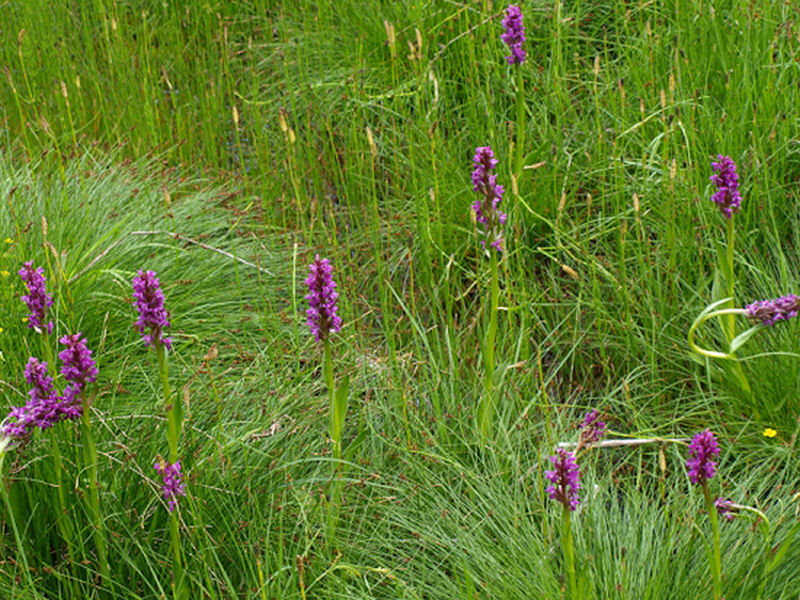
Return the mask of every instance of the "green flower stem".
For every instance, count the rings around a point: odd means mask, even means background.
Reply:
[[[173,464],[178,461],[178,440],[181,430],[182,420],[179,407],[174,406],[171,389],[169,382],[166,350],[161,340],[156,340],[155,346],[163,392],[164,402],[167,421],[167,433],[169,449],[169,462]],[[170,516],[170,531],[172,551],[173,575],[173,598],[184,600],[189,599],[189,591],[186,583],[182,561],[178,516],[177,511],[171,511]]]
[[[71,586],[73,593],[77,595],[74,553],[73,548],[74,544],[69,523],[67,518],[68,514],[63,481],[63,463],[59,441],[54,429],[50,437],[59,506],[58,526],[62,536],[66,542],[69,567],[72,577]],[[55,360],[48,336],[42,333],[41,338],[43,353],[48,364],[48,370],[51,376],[55,378],[56,374]]]
[[[338,511],[341,495],[341,482],[337,476],[341,462],[341,431],[337,425],[339,408],[336,401],[336,391],[334,386],[332,352],[329,339],[324,339],[323,344],[323,375],[329,395],[330,408],[329,435],[332,441],[334,462],[332,460],[331,487],[327,507],[328,527],[327,531],[328,543],[332,549],[336,546],[336,533],[338,518]]]
[[[524,154],[526,126],[525,121],[524,86],[524,79],[522,65],[516,65],[516,81],[517,85],[516,94],[516,152],[514,166],[514,178],[517,184],[513,187],[517,190],[521,179]]]
[[[719,600],[722,598],[721,585],[721,557],[720,544],[719,521],[717,511],[708,488],[707,482],[703,479],[702,487],[708,514],[711,522],[713,543],[713,559],[711,562],[711,567],[714,589],[714,599]]]
[[[172,394],[168,376],[168,367],[166,353],[163,343],[156,341],[155,345],[159,369],[159,374],[162,386],[168,428],[167,433],[169,449],[169,459],[170,463],[175,463],[178,459],[178,441],[181,425],[179,416],[172,401]]]
[[[728,265],[728,269],[727,294],[729,298],[727,305],[728,308],[733,309],[735,305],[734,251],[735,235],[734,223],[732,218],[727,219],[727,235],[726,256]],[[736,335],[735,318],[735,314],[729,314],[725,319],[724,323],[728,344],[732,342]]]
[[[573,541],[571,529],[571,510],[566,506],[562,506],[562,543],[564,550],[564,555],[566,566],[570,597],[571,600],[578,600],[574,554]]]
[[[729,352],[722,352],[704,349],[696,344],[694,340],[695,333],[700,326],[710,319],[717,317],[726,317],[734,318],[738,314],[746,314],[745,309],[729,308],[711,311],[704,314],[697,318],[690,328],[688,335],[688,342],[691,349],[698,354],[709,358],[733,360],[737,360],[735,356]],[[720,303],[727,303],[728,299],[720,301]]]
[[[341,458],[341,432],[337,431],[337,408],[335,398],[335,391],[333,375],[332,353],[329,339],[323,340],[323,375],[329,396],[330,406],[330,417],[329,432],[333,445],[333,455],[337,462]]]
[[[31,572],[28,562],[27,557],[14,515],[7,488],[6,481],[2,476],[3,472],[3,467],[7,446],[9,442],[7,437],[0,442],[4,446],[0,450],[0,485],[7,513],[7,517],[11,524],[17,546],[18,556],[25,574],[25,578],[29,586],[31,592],[35,594],[37,598],[40,597],[36,591],[36,588],[32,579]]]
[[[499,290],[497,252],[489,248],[491,256],[491,276],[490,305],[488,317],[488,325],[483,352],[484,358],[484,373],[482,402],[479,411],[479,423],[481,439],[485,443],[489,438],[492,430],[495,408],[494,396],[495,344],[497,329],[497,316],[499,300]]]
[[[699,326],[712,318],[719,317],[726,319],[735,319],[736,315],[742,314],[746,314],[746,310],[738,308],[728,308],[717,310],[708,310],[716,306],[728,303],[730,299],[726,298],[713,304],[702,313],[694,322],[690,328],[688,335],[688,342],[691,349],[698,354],[710,358],[729,360],[734,361],[735,374],[743,391],[749,395],[753,395],[749,383],[739,362],[731,348],[735,338],[730,339],[728,352],[722,352],[704,349],[696,344],[694,340],[695,333]],[[746,337],[749,332],[744,332],[741,337]],[[726,329],[725,322],[722,329]]]
[[[727,235],[726,256],[728,267],[727,295],[730,299],[728,303],[728,309],[734,309],[735,303],[734,251],[735,239],[735,231],[732,217],[727,223]],[[735,313],[728,313],[725,321],[728,343],[731,344],[736,337]],[[735,365],[737,380],[738,379],[742,388],[748,395],[752,395],[751,389],[742,369],[741,365],[737,362]],[[732,350],[730,355],[734,356],[735,354]]]
[[[82,434],[84,457],[89,477],[89,491],[88,502],[93,523],[93,535],[97,551],[101,575],[105,585],[111,585],[112,581],[106,545],[106,540],[102,517],[100,509],[99,491],[97,473],[97,451],[91,428],[90,413],[91,398],[82,393],[81,397],[82,409]]]

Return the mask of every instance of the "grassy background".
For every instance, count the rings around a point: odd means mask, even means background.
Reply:
[[[79,439],[66,427],[37,436],[5,471],[38,591],[26,589],[11,532],[4,529],[0,589],[9,597],[69,597],[68,580],[77,576],[82,594],[125,598],[169,596],[168,535],[151,463],[166,447],[156,368],[134,329],[129,283],[138,268],[155,269],[163,282],[176,340],[170,372],[188,415],[181,447],[190,494],[181,504],[184,550],[198,598],[559,598],[562,588],[557,507],[544,500],[542,467],[555,442],[575,437],[574,424],[589,407],[602,408],[615,435],[686,437],[708,426],[721,435],[721,494],[763,508],[780,529],[797,518],[798,332],[794,322],[756,335],[739,353],[754,394],[747,398],[718,365],[694,362],[685,341],[690,322],[714,297],[715,244],[724,240],[724,221],[710,200],[710,161],[721,152],[738,162],[744,202],[736,221],[737,305],[796,291],[800,165],[800,43],[797,8],[790,2],[530,2],[522,6],[527,30],[525,172],[518,201],[507,193],[507,251],[502,268],[498,359],[503,365],[501,434],[491,448],[478,450],[473,419],[482,374],[480,350],[488,273],[471,220],[469,171],[475,146],[491,144],[500,160],[499,179],[510,190],[515,84],[499,38],[502,5],[490,2],[206,2],[29,2],[0,5],[1,115],[5,123],[0,212],[2,299],[0,383],[9,406],[25,397],[22,369],[39,344],[24,324],[17,271],[25,259],[44,265],[57,299],[58,334],[82,330],[100,362],[99,394],[93,415],[101,455],[100,476],[115,582],[98,590],[88,520],[83,513]],[[701,497],[684,476],[685,448],[664,444],[586,456],[584,508],[575,524],[579,562],[592,598],[680,598],[709,596],[710,578],[697,528],[707,529]],[[336,375],[352,378],[345,485],[337,537],[330,540],[323,528],[331,462],[319,351],[304,327],[302,278],[317,251],[333,262],[346,326],[335,342]],[[753,598],[760,566],[758,532],[736,521],[723,527],[725,598]],[[75,508],[66,518],[57,514],[48,437],[63,445]],[[796,549],[771,579],[766,598],[795,598],[800,591],[800,552]],[[83,559],[74,573],[66,566],[58,519],[74,527]],[[702,335],[708,347],[721,344],[719,328],[708,326]],[[779,431],[773,440],[760,435],[766,425]]]

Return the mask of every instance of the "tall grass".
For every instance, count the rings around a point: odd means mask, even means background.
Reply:
[[[707,425],[720,435],[725,496],[760,506],[783,537],[796,513],[799,333],[794,322],[752,338],[737,354],[752,388],[752,401],[719,365],[694,362],[684,339],[694,317],[717,296],[712,270],[724,227],[710,198],[710,159],[723,152],[739,164],[743,198],[735,260],[737,303],[796,291],[800,174],[797,10],[789,3],[690,2],[524,3],[528,58],[519,68],[523,88],[503,58],[499,20],[504,6],[491,2],[258,2],[45,3],[33,0],[0,6],[4,147],[0,163],[0,387],[8,405],[25,402],[23,367],[32,352],[16,271],[26,259],[46,266],[59,333],[82,331],[92,344],[101,374],[91,415],[112,577],[99,591],[89,516],[70,487],[67,514],[59,514],[49,437],[58,436],[66,482],[82,477],[79,432],[47,430],[4,462],[6,485],[27,566],[4,508],[0,589],[4,597],[68,597],[75,585],[85,597],[149,598],[170,595],[170,527],[152,466],[165,437],[157,365],[133,328],[130,279],[140,267],[158,271],[172,316],[170,380],[185,413],[181,460],[187,483],[180,538],[191,588],[207,598],[560,598],[565,592],[557,510],[544,496],[543,461],[588,406],[603,409],[613,434],[684,438]],[[684,476],[680,445],[595,451],[584,465],[583,509],[573,517],[576,562],[586,598],[708,597],[712,583],[696,528],[703,501]],[[507,195],[506,252],[499,268],[497,432],[488,448],[476,451],[475,410],[481,394],[483,306],[491,284],[471,218],[470,160],[476,146],[491,144],[512,179],[514,122],[527,124],[518,195]],[[335,547],[327,543],[324,528],[332,471],[321,351],[305,332],[301,280],[314,254],[324,251],[334,265],[345,325],[337,340],[337,376],[350,380],[350,404],[342,447],[343,474]],[[758,586],[763,551],[758,533],[738,521],[721,524],[724,598],[753,598]],[[800,555],[795,546],[768,582],[764,598],[797,597]],[[76,564],[68,565],[63,523],[74,533]],[[703,332],[707,348],[726,338],[711,326]],[[524,90],[524,120],[517,115],[516,89]],[[766,425],[779,431],[773,440],[760,435]]]

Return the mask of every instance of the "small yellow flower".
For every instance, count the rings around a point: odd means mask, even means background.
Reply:
[[[0,276],[5,277],[3,278],[9,277],[10,273],[6,270],[2,270],[1,272],[0,270]]]
[[[8,237],[4,240],[6,244],[13,244],[14,242],[14,240]]]
[[[21,319],[23,323],[27,323],[28,321],[28,317],[24,317]]]
[[[4,332],[3,331],[3,329],[1,326],[0,328],[0,333]]]
[[[763,434],[766,437],[772,438],[776,436],[777,435],[777,431],[771,428],[768,427],[764,429]]]

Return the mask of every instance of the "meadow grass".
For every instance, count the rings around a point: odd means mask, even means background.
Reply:
[[[576,440],[575,425],[589,408],[601,409],[612,436],[684,439],[709,426],[721,439],[720,469],[710,486],[721,495],[761,509],[775,527],[775,553],[797,519],[800,473],[797,468],[800,333],[795,321],[760,331],[736,352],[753,393],[745,395],[730,368],[690,353],[685,335],[696,316],[727,289],[714,272],[727,230],[711,196],[711,160],[726,153],[738,164],[744,204],[736,218],[736,306],[797,291],[800,181],[800,35],[792,2],[523,2],[528,58],[515,72],[499,39],[503,5],[492,1],[140,2],[47,3],[33,0],[0,6],[4,142],[0,162],[0,387],[6,406],[25,403],[24,365],[40,346],[25,323],[18,269],[29,259],[46,270],[58,335],[83,331],[99,363],[98,393],[91,413],[111,578],[100,578],[90,514],[81,499],[87,483],[79,430],[70,423],[35,434],[30,445],[5,457],[3,477],[12,511],[2,508],[0,595],[15,598],[87,597],[152,598],[172,596],[169,518],[152,463],[168,452],[158,364],[134,328],[131,280],[139,268],[159,273],[172,323],[171,384],[185,415],[180,454],[188,493],[178,509],[184,567],[197,598],[566,598],[559,506],[546,498],[544,472],[556,443]],[[571,519],[583,598],[711,598],[712,582],[702,538],[710,535],[701,492],[685,476],[686,447],[669,441],[635,447],[593,449],[582,457],[582,507]],[[482,350],[491,277],[471,216],[470,160],[476,146],[493,146],[500,183],[512,189],[518,77],[524,78],[524,173],[502,204],[509,217],[499,269],[495,434],[487,441],[475,425],[484,379]],[[316,253],[331,259],[345,327],[333,338],[336,385],[349,376],[350,397],[340,462],[332,455],[323,353],[306,328],[303,280]],[[758,528],[742,518],[721,525],[724,598],[757,598],[764,552]],[[763,598],[797,598],[800,591],[800,543],[796,543],[768,579]],[[710,322],[697,334],[705,347],[723,347],[727,338],[719,322]],[[69,510],[61,514],[52,448],[61,451]],[[326,529],[331,498],[338,499],[335,538]],[[76,562],[67,564],[67,530]]]

